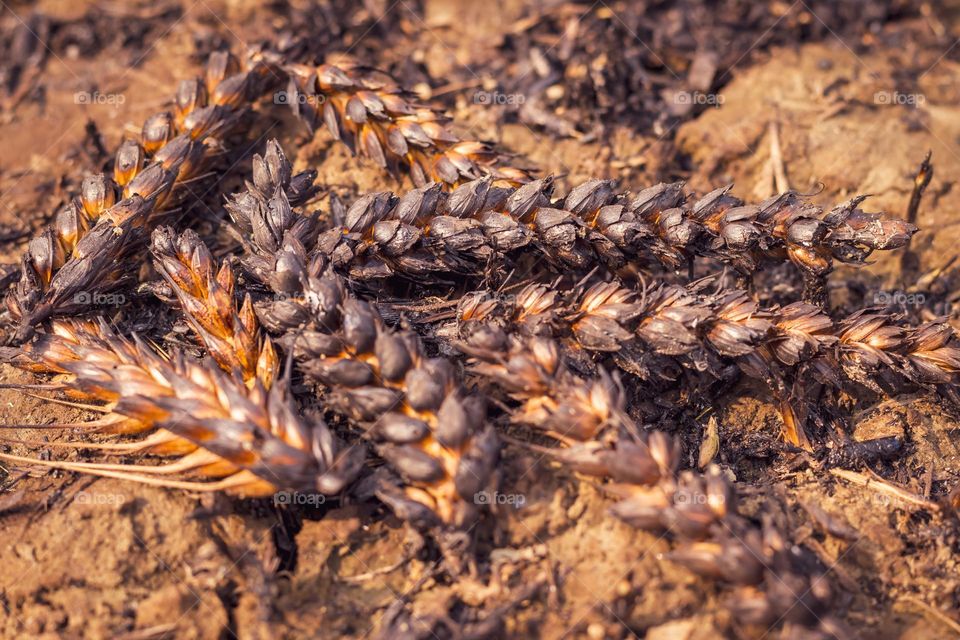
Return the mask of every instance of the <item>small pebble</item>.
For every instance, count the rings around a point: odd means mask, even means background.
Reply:
[[[587,633],[588,637],[592,640],[602,640],[606,637],[606,633],[605,629],[603,625],[599,623],[591,623],[587,628]]]
[[[432,96],[432,90],[428,83],[421,82],[414,85],[413,90],[421,100],[429,100]]]
[[[568,508],[566,513],[568,518],[571,520],[576,520],[580,518],[585,511],[586,507],[586,503],[578,499],[578,500]]]
[[[36,562],[36,559],[33,548],[27,543],[20,542],[14,545],[14,551],[19,558],[26,560]]]
[[[28,634],[36,636],[43,631],[43,625],[41,621],[35,616],[31,616],[25,621],[24,625],[24,629]]]

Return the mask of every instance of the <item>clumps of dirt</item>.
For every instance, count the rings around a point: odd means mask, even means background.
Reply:
[[[773,193],[777,152],[790,187],[813,196],[827,207],[857,195],[869,195],[865,208],[905,217],[919,164],[930,150],[936,170],[920,206],[917,222],[920,229],[910,248],[918,258],[918,271],[903,272],[901,255],[876,255],[873,268],[845,272],[832,293],[834,306],[882,304],[913,286],[921,275],[945,266],[954,251],[960,229],[952,215],[960,203],[960,194],[953,183],[960,164],[954,145],[960,133],[955,82],[956,64],[933,43],[922,46],[919,38],[900,51],[886,49],[855,54],[839,40],[792,49],[777,50],[767,62],[744,71],[723,91],[724,108],[708,110],[698,119],[682,126],[676,138],[679,149],[696,169],[689,180],[692,187],[703,190],[725,183],[735,183],[735,192],[746,198],[763,198]],[[851,291],[850,281],[864,283]]]
[[[682,0],[678,2],[558,2],[550,3],[504,2],[492,13],[482,5],[462,0],[426,0],[422,20],[410,22],[417,32],[409,58],[426,69],[428,77],[445,79],[441,97],[466,87],[475,105],[500,107],[509,119],[557,137],[591,140],[619,125],[645,137],[669,138],[674,127],[715,103],[716,94],[738,68],[767,57],[769,48],[779,44],[795,44],[827,38],[839,33],[858,48],[876,40],[876,35],[884,26],[920,13],[912,3],[869,0],[800,3]]]

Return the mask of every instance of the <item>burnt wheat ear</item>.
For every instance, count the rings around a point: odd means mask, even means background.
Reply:
[[[462,139],[448,128],[449,118],[439,111],[421,104],[389,74],[346,59],[336,64],[309,65],[290,64],[283,67],[290,79],[285,97],[297,117],[313,132],[321,122],[336,139],[344,142],[356,153],[394,172],[408,172],[414,184],[418,186],[434,181],[453,186],[488,174],[501,183],[514,184],[526,182],[531,178],[526,170],[506,165],[507,157],[487,142]]]
[[[477,324],[488,334],[490,324],[519,336],[549,336],[563,341],[569,353],[592,352],[598,355],[609,354],[622,369],[650,383],[675,378],[682,369],[718,377],[731,364],[769,386],[779,401],[784,422],[783,435],[789,443],[807,448],[812,447],[804,426],[807,410],[804,397],[813,380],[836,388],[853,381],[881,394],[905,382],[933,388],[955,398],[960,377],[960,348],[954,330],[947,323],[906,324],[895,316],[865,309],[837,322],[812,304],[794,303],[785,307],[763,308],[742,291],[706,293],[702,284],[683,287],[667,284],[640,290],[607,281],[563,292],[547,285],[529,284],[517,296],[501,297],[482,292],[462,298],[457,313],[458,333],[469,335]]]
[[[306,421],[291,398],[286,377],[276,380],[269,391],[258,379],[247,385],[239,376],[190,360],[177,353],[165,357],[136,338],[129,340],[118,336],[103,323],[53,321],[50,334],[40,335],[12,360],[15,365],[34,372],[61,374],[57,382],[42,388],[60,390],[72,397],[104,404],[81,406],[103,414],[102,418],[87,423],[39,425],[6,425],[2,428],[79,429],[85,434],[82,441],[29,442],[5,439],[8,444],[26,444],[44,448],[90,449],[109,455],[153,454],[177,459],[157,465],[94,462],[48,461],[2,453],[0,458],[21,465],[41,466],[194,491],[224,491],[250,497],[263,497],[280,490],[321,492],[331,496],[341,492],[359,472],[362,461],[361,451],[341,448],[322,420]],[[88,436],[93,433],[136,437],[120,442],[92,442]]]
[[[304,204],[315,194],[316,171],[309,170],[293,175],[291,166],[277,140],[270,139],[263,156],[255,155],[253,159],[252,181],[247,181],[244,190],[229,196],[225,207],[231,217],[244,249],[239,259],[244,270],[274,292],[295,291],[299,285],[298,264],[284,264],[282,249],[286,240],[295,241],[299,246],[313,247],[319,230],[319,219],[316,213],[303,215],[293,209]]]
[[[620,499],[610,512],[632,526],[656,532],[668,532],[679,544],[666,558],[706,578],[735,585],[726,601],[738,622],[764,631],[773,626],[790,623],[827,635],[839,633],[840,623],[830,616],[832,590],[816,563],[795,547],[771,518],[765,518],[760,526],[738,513],[735,491],[718,467],[712,465],[704,475],[689,471],[678,473],[681,456],[679,442],[659,430],[641,435],[626,412],[624,392],[617,378],[602,371],[594,380],[577,376],[567,367],[557,344],[547,338],[508,336],[499,326],[477,324],[459,347],[470,359],[470,372],[504,390],[512,404],[508,409],[511,421],[539,430],[559,442],[556,448],[523,444],[580,473],[612,481],[603,488]]]
[[[218,364],[227,371],[237,370],[248,385],[256,378],[269,388],[279,368],[278,358],[270,340],[262,334],[254,312],[250,296],[246,295],[238,310],[236,303],[236,284],[234,272],[229,263],[225,261],[218,269],[208,248],[191,229],[177,235],[170,227],[160,227],[153,232],[152,251],[155,266],[172,290],[193,330]]]
[[[370,305],[351,296],[338,276],[328,272],[326,257],[303,247],[315,235],[316,217],[294,214],[289,206],[294,183],[307,192],[313,175],[290,179],[290,164],[273,140],[263,157],[254,158],[254,180],[243,193],[233,196],[226,205],[240,232],[245,251],[240,260],[249,273],[274,294],[253,304],[262,325],[278,338],[278,344],[293,357],[297,368],[308,378],[326,388],[326,405],[362,427],[399,478],[384,478],[377,493],[400,517],[423,529],[468,530],[483,507],[476,496],[491,484],[500,445],[494,430],[485,424],[486,410],[481,398],[470,394],[459,384],[456,372],[448,360],[427,357],[417,334],[390,330]]]
[[[157,113],[146,120],[139,140],[124,140],[117,152],[112,178],[103,174],[85,178],[78,195],[57,213],[51,226],[32,239],[22,260],[20,281],[6,299],[7,309],[20,324],[17,340],[27,339],[36,325],[52,316],[87,310],[99,294],[118,288],[129,279],[136,256],[149,239],[150,229],[165,217],[173,217],[184,186],[199,177],[206,164],[223,149],[224,142],[254,100],[262,93],[278,69],[268,56],[254,51],[243,62],[228,52],[217,52],[208,59],[203,78],[182,81],[176,95],[174,111]]]
[[[917,229],[912,224],[859,210],[863,198],[856,198],[825,213],[795,192],[787,192],[757,204],[747,204],[730,195],[728,186],[694,200],[679,183],[656,185],[633,194],[616,192],[612,181],[590,180],[575,186],[564,198],[554,198],[552,178],[539,179],[514,189],[496,186],[490,177],[465,183],[447,194],[431,184],[397,196],[388,192],[365,195],[351,206],[339,227],[321,236],[321,246],[337,268],[365,281],[398,273],[418,276],[435,272],[466,272],[495,257],[523,248],[541,253],[560,269],[602,267],[614,271],[628,265],[644,268],[654,265],[673,270],[689,265],[695,258],[709,258],[731,266],[747,281],[763,265],[790,262],[799,269],[805,281],[805,300],[824,306],[826,278],[836,262],[863,264],[873,251],[903,248]]]
[[[285,233],[309,249],[315,244],[335,270],[357,280],[373,281],[399,275],[421,280],[440,273],[456,273],[471,277],[491,263],[504,265],[517,251],[526,249],[542,253],[560,269],[603,267],[614,271],[629,264],[646,267],[654,263],[673,270],[700,256],[733,265],[745,278],[767,262],[790,261],[798,265],[808,281],[821,290],[835,259],[859,265],[875,250],[896,248],[908,242],[916,227],[859,211],[856,199],[825,214],[794,193],[783,194],[758,205],[744,205],[727,194],[729,188],[720,189],[690,204],[681,184],[657,185],[634,195],[614,193],[612,182],[592,180],[575,187],[564,199],[552,200],[552,179],[539,180],[518,188],[496,186],[491,176],[472,181],[447,192],[437,182],[407,192],[399,197],[389,192],[366,194],[333,220],[332,228],[318,233],[316,215],[299,215],[290,208],[305,201],[304,193],[312,193],[313,171],[291,176],[290,165],[276,141],[269,142],[265,157],[254,161],[256,179],[241,193],[230,197],[227,207],[250,249],[241,262],[259,279],[289,277],[293,272],[276,264]],[[808,287],[808,297],[825,300]]]
[[[444,359],[427,357],[416,333],[391,331],[368,303],[353,298],[335,275],[319,273],[321,261],[302,266],[301,291],[255,305],[260,319],[269,330],[280,335],[279,343],[291,353],[304,375],[327,388],[327,405],[363,426],[370,438],[378,443],[378,452],[400,476],[401,483],[383,482],[378,494],[400,517],[421,528],[469,529],[484,504],[477,496],[491,485],[500,445],[493,427],[485,424],[485,406],[481,398],[470,394],[459,384],[452,364]]]
[[[704,577],[733,585],[725,603],[739,624],[757,633],[763,633],[775,626],[788,625],[803,628],[808,636],[820,638],[849,637],[849,630],[833,615],[835,592],[825,572],[812,553],[795,545],[786,532],[771,516],[763,515],[759,524],[743,515],[738,508],[735,491],[718,466],[712,464],[704,474],[688,471],[677,473],[681,451],[676,440],[660,432],[653,432],[638,439],[623,438],[597,458],[600,474],[589,468],[585,472],[610,478],[614,482],[606,487],[622,499],[610,509],[614,515],[630,525],[655,532],[666,532],[678,541],[677,547],[665,557]]]

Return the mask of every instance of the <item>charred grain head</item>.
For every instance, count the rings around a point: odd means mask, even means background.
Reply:
[[[450,129],[448,116],[422,104],[387,73],[363,66],[350,59],[345,59],[337,64],[307,65],[290,63],[284,69],[290,79],[282,101],[289,104],[298,118],[312,131],[323,125],[336,140],[344,142],[356,153],[393,172],[407,172],[416,186],[433,181],[453,186],[488,174],[505,183],[522,183],[529,179],[528,171],[509,166],[506,156],[489,143],[462,139]]]
[[[679,183],[656,185],[633,194],[616,192],[611,181],[590,180],[576,186],[563,198],[554,198],[552,178],[539,179],[516,188],[499,187],[488,177],[465,183],[447,194],[431,183],[400,196],[389,193],[369,194],[357,200],[336,227],[320,236],[320,248],[339,270],[361,280],[378,280],[397,274],[422,278],[439,272],[468,274],[490,260],[506,262],[519,250],[544,256],[559,270],[604,268],[613,272],[627,265],[645,269],[655,266],[675,271],[698,258],[720,261],[749,279],[763,265],[789,262],[799,269],[807,284],[806,299],[823,307],[826,278],[836,262],[862,265],[874,251],[904,247],[917,229],[910,223],[859,210],[860,197],[825,212],[792,191],[750,206],[730,195],[728,186],[694,200]]]
[[[388,328],[369,304],[352,297],[335,275],[317,273],[305,265],[301,291],[295,296],[259,304],[256,309],[266,328],[280,335],[280,344],[292,353],[301,371],[309,378],[325,386],[328,405],[361,426],[375,443],[380,454],[396,472],[399,482],[386,480],[377,494],[400,516],[421,527],[470,528],[482,506],[475,496],[491,484],[499,449],[496,433],[486,423],[484,402],[461,387],[455,367],[446,359],[427,357],[418,336],[409,332],[398,332]]]
[[[138,253],[149,240],[150,231],[162,217],[174,209],[184,184],[199,176],[204,167],[219,150],[225,138],[239,122],[246,108],[263,92],[275,70],[275,64],[262,54],[251,54],[243,63],[229,52],[217,52],[207,62],[204,79],[185,80],[177,93],[175,113],[162,112],[147,118],[139,140],[127,139],[118,148],[112,178],[101,174],[85,178],[78,194],[56,215],[51,226],[31,241],[21,263],[21,280],[6,299],[7,308],[20,325],[17,338],[26,340],[37,324],[52,316],[79,312],[99,295],[112,291],[127,282]]]
[[[225,261],[218,268],[209,250],[194,231],[189,230],[178,235],[170,227],[160,227],[153,232],[151,248],[155,267],[172,290],[180,304],[182,311],[198,338],[218,364],[227,371],[238,371],[245,382],[252,383],[256,378],[269,388],[279,368],[277,355],[270,340],[262,334],[254,312],[251,298],[247,294],[239,304],[236,292],[236,277],[230,265]]]
[[[355,478],[362,462],[361,451],[342,448],[322,421],[304,419],[290,394],[287,378],[277,380],[269,390],[258,379],[247,385],[239,375],[191,361],[180,354],[161,355],[139,339],[123,339],[103,323],[55,321],[49,334],[39,336],[15,359],[15,365],[37,372],[61,374],[57,388],[75,397],[102,403],[97,410],[104,416],[96,421],[71,425],[47,425],[43,428],[79,428],[85,437],[94,432],[136,436],[136,440],[104,444],[83,440],[58,443],[64,447],[95,450],[107,455],[150,454],[173,458],[161,465],[47,462],[3,454],[6,460],[195,491],[225,491],[246,496],[268,496],[279,490],[338,494]]]

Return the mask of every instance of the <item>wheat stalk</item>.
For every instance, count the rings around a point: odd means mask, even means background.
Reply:
[[[546,285],[528,285],[516,296],[499,298],[485,293],[464,297],[457,314],[460,324],[499,322],[500,326],[528,334],[546,334],[566,339],[587,352],[611,352],[621,367],[650,381],[681,367],[719,375],[730,362],[769,385],[780,402],[786,440],[795,445],[811,447],[803,425],[807,412],[794,387],[806,371],[837,385],[844,377],[877,389],[884,374],[895,374],[902,380],[929,385],[954,385],[960,366],[960,354],[948,326],[937,322],[912,328],[885,314],[862,312],[836,322],[812,304],[798,302],[782,308],[762,308],[743,291],[705,293],[703,283],[687,286],[661,285],[645,290],[601,281],[589,288],[579,287],[565,295]],[[229,208],[246,235],[247,256],[242,260],[256,278],[278,292],[302,297],[302,283],[309,264],[329,262],[334,267],[357,263],[350,275],[391,272],[393,266],[404,265],[410,274],[430,273],[423,265],[465,263],[463,259],[472,249],[474,258],[489,257],[478,225],[486,202],[524,202],[544,196],[540,188],[498,189],[485,180],[465,185],[448,195],[435,186],[412,191],[399,200],[383,194],[364,197],[347,212],[344,224],[319,235],[315,253],[302,245],[315,237],[314,216],[299,216],[291,213],[282,180],[261,179],[263,189],[250,184]],[[424,242],[424,234],[403,231],[403,227],[421,224],[435,237],[443,219],[466,224],[456,243]],[[276,167],[260,175],[290,176],[290,168],[278,146],[271,142],[264,165]],[[596,182],[588,189],[574,189],[568,200],[580,202],[593,198],[594,204],[582,208],[602,210],[608,195],[586,196],[599,193]],[[393,246],[385,237],[402,238],[386,269],[385,251],[369,250],[370,245]],[[421,257],[426,246],[432,247],[434,262]],[[300,180],[298,191],[308,190],[309,175]],[[251,220],[259,220],[257,228],[271,231],[253,234]],[[722,193],[705,201],[713,204],[728,197]],[[693,210],[702,213],[713,205],[694,205]],[[515,211],[502,215],[510,220],[519,214]],[[451,212],[455,216],[436,216],[437,211]],[[549,246],[547,236],[537,246]]]
[[[613,283],[602,282],[565,293],[546,285],[530,284],[517,295],[499,298],[483,292],[465,297],[458,308],[459,334],[470,334],[472,323],[484,328],[493,322],[519,334],[548,335],[567,340],[577,349],[612,354],[618,366],[650,381],[679,367],[720,375],[726,362],[734,362],[744,373],[768,383],[781,401],[785,439],[795,445],[811,447],[802,423],[806,411],[798,410],[796,403],[802,400],[793,389],[793,383],[808,377],[837,386],[848,379],[880,392],[886,377],[956,393],[960,363],[960,351],[953,329],[946,323],[932,322],[911,326],[888,314],[864,310],[836,322],[813,305],[802,303],[764,309],[742,292],[703,293],[702,284],[693,286],[660,285],[649,290],[632,289]]]
[[[296,265],[286,265],[277,261],[287,235],[300,246],[314,246],[319,228],[318,214],[302,215],[294,211],[293,207],[304,204],[315,192],[316,171],[309,170],[293,175],[291,166],[277,140],[269,140],[263,157],[256,153],[253,159],[252,181],[246,182],[245,189],[228,197],[226,207],[233,221],[244,249],[239,261],[248,273],[275,292],[295,291],[299,285],[299,273],[291,270]]]
[[[369,304],[350,296],[336,276],[318,274],[319,261],[304,267],[301,292],[256,304],[257,315],[270,331],[283,335],[279,343],[292,352],[300,370],[309,378],[321,383],[329,390],[326,399],[329,406],[364,426],[371,437],[380,442],[379,451],[406,483],[401,488],[383,484],[378,494],[402,517],[420,526],[469,527],[479,511],[476,495],[489,486],[499,450],[498,438],[492,427],[485,427],[485,409],[481,398],[469,395],[459,384],[453,366],[444,359],[427,357],[416,334],[389,330]]]
[[[363,426],[368,435],[379,443],[379,452],[401,476],[402,487],[390,482],[381,483],[378,495],[402,517],[420,527],[468,528],[479,512],[476,495],[489,485],[500,446],[493,428],[484,428],[485,410],[480,397],[468,395],[460,385],[450,361],[427,357],[416,334],[389,330],[371,305],[352,296],[337,276],[325,271],[325,257],[307,250],[302,242],[316,236],[316,217],[293,215],[289,200],[299,200],[294,193],[310,191],[311,173],[292,179],[290,164],[275,141],[269,142],[264,156],[254,158],[254,181],[228,200],[228,209],[240,233],[245,252],[240,261],[254,277],[274,293],[253,305],[265,329],[280,336],[279,344],[293,356],[300,372],[327,387],[327,405]]]
[[[237,370],[248,385],[257,379],[269,388],[279,367],[278,359],[270,340],[262,335],[248,293],[238,311],[235,302],[235,274],[226,261],[217,269],[210,251],[194,231],[188,230],[178,236],[170,227],[160,227],[153,232],[152,249],[155,267],[172,289],[191,326],[207,350],[222,368],[228,371]]]

